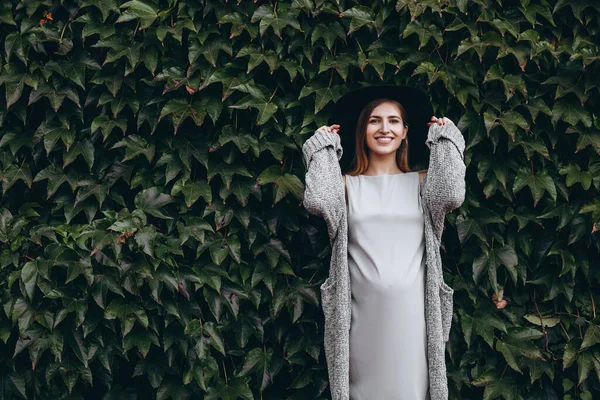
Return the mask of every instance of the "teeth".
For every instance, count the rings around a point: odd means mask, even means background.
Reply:
[[[379,142],[388,143],[392,141],[392,138],[377,138],[376,140]]]

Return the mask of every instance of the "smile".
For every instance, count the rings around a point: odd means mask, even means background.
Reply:
[[[392,142],[393,138],[389,137],[379,137],[381,138],[376,138],[376,141],[379,143],[385,144],[390,143]]]

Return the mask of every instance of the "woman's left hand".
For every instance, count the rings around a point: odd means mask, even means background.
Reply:
[[[427,126],[429,126],[435,123],[436,123],[441,126],[447,123],[454,124],[450,119],[446,117],[438,118],[436,116],[432,116],[431,119],[432,122],[428,123]]]

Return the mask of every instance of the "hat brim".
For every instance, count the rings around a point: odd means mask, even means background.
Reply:
[[[428,168],[429,150],[425,143],[427,136],[428,128],[427,124],[433,114],[433,108],[427,94],[420,89],[406,86],[388,85],[381,85],[377,86],[369,86],[358,89],[345,94],[336,102],[334,110],[329,120],[329,125],[340,124],[340,131],[341,143],[343,150],[343,155],[339,162],[343,174],[349,169],[355,153],[355,131],[359,115],[363,108],[371,101],[378,98],[388,98],[399,102],[405,110],[409,129],[407,137],[409,142],[409,168],[414,171]]]

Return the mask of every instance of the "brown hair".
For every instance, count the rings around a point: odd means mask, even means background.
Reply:
[[[387,102],[396,106],[399,110],[404,125],[407,126],[405,110],[401,104],[394,100],[386,98],[379,98],[371,101],[364,107],[360,114],[356,125],[355,138],[355,154],[347,174],[352,175],[360,175],[369,167],[369,148],[365,146],[366,136],[366,129],[369,118],[376,107],[383,103]],[[404,172],[410,172],[408,161],[408,135],[401,143],[400,147],[396,152],[396,161],[399,168]]]

